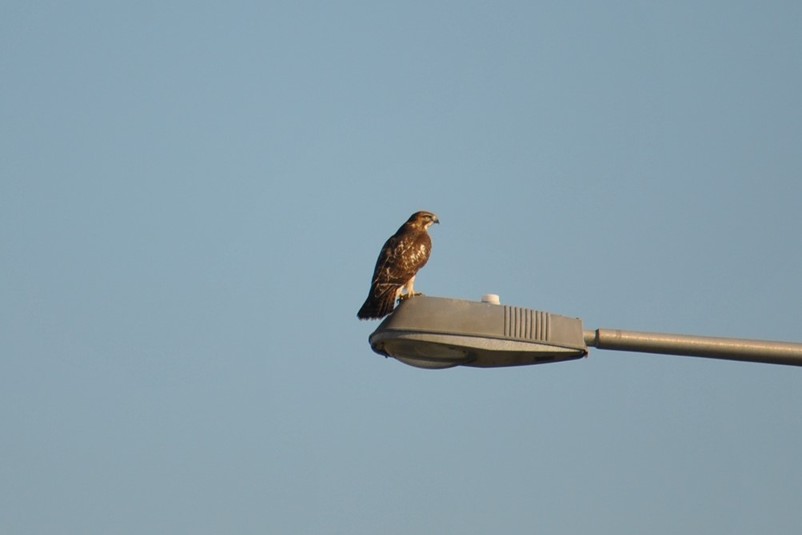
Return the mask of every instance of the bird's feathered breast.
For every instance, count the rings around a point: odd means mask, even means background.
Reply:
[[[416,228],[406,223],[385,243],[380,254],[375,267],[373,279],[374,283],[394,284],[403,285],[425,265],[429,258],[431,250],[431,240],[427,232],[423,229]]]

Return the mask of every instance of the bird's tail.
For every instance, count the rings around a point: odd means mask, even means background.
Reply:
[[[396,294],[398,287],[397,285],[380,285],[371,289],[371,292],[357,314],[358,319],[379,319],[391,313],[395,307]]]

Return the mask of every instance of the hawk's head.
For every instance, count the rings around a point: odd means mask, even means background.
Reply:
[[[413,226],[427,231],[431,225],[437,223],[439,224],[439,220],[435,213],[425,211],[418,211],[410,216],[407,223]]]

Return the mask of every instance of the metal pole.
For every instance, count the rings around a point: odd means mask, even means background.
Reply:
[[[604,329],[598,329],[594,331],[584,331],[585,342],[588,346],[604,349],[653,353],[702,357],[719,359],[800,366],[802,366],[802,343],[779,342],[743,339],[710,337]]]

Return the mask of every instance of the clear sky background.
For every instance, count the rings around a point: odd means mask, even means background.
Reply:
[[[430,295],[477,300],[485,293],[500,293],[502,302],[582,318],[587,330],[601,327],[799,341],[802,306],[802,3],[797,1],[555,2],[36,2],[7,0],[0,4],[0,528],[2,534],[357,534],[614,533],[797,534],[802,532],[802,370],[792,367],[593,350],[587,359],[550,365],[502,369],[419,370],[372,353],[366,339],[378,323],[356,320],[380,246],[412,212],[423,208],[439,214],[432,255],[415,288]]]

